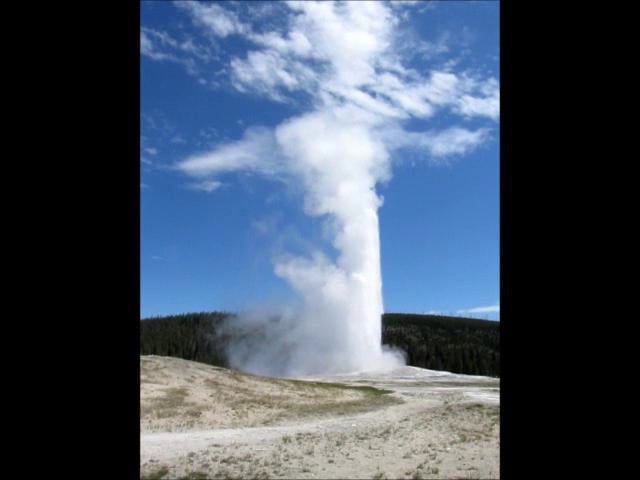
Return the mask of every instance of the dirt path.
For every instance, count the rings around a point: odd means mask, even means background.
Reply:
[[[387,396],[394,400],[369,411],[337,409],[333,415],[315,416],[292,416],[279,421],[277,425],[166,432],[146,432],[141,435],[141,465],[143,478],[471,478],[499,478],[499,380],[448,374],[410,367],[405,367],[394,372],[385,374],[346,375],[306,379],[316,382],[335,382],[357,387],[372,387],[391,391]]]

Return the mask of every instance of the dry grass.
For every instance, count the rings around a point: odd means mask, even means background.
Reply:
[[[160,480],[164,478],[169,472],[168,468],[166,467],[160,467],[155,471],[149,474],[141,476],[141,480]]]
[[[403,401],[391,395],[389,391],[366,386],[353,386],[322,382],[262,377],[174,358],[144,357],[141,361],[141,426],[143,431],[182,431],[200,429],[273,425],[285,422],[294,422],[305,419],[356,414],[400,403]]]

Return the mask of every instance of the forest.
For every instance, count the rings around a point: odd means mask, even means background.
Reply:
[[[383,344],[397,347],[405,352],[408,365],[437,370],[442,370],[458,373],[500,377],[500,355],[499,322],[467,318],[433,315],[387,313],[382,316]],[[228,367],[224,352],[229,342],[230,329],[222,329],[223,321],[232,322],[234,314],[226,312],[202,312],[143,319],[140,325],[140,354],[147,355],[173,356],[223,367]]]

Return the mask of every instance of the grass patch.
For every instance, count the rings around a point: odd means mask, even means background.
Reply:
[[[163,466],[154,472],[151,473],[140,477],[141,479],[142,480],[160,480],[164,478],[169,472],[168,468]]]
[[[179,478],[178,480],[210,480],[210,478],[208,474],[203,472],[196,471],[194,472],[190,472],[185,476]]]
[[[319,389],[329,391],[355,391],[360,392],[366,395],[377,396],[392,393],[392,391],[368,386],[357,386],[334,383],[311,381],[288,379],[284,380],[279,380],[279,382],[285,382],[291,385],[296,386],[300,389]]]
[[[389,394],[393,391],[374,387],[367,385],[352,385],[295,379],[262,377],[235,371],[224,371],[231,382],[225,382],[217,378],[202,378],[197,381],[198,388],[203,387],[214,403],[229,408],[230,417],[226,421],[230,427],[272,425],[300,418],[317,418],[329,416],[343,416],[357,414],[405,402],[401,399]],[[175,421],[171,429],[190,429],[200,425],[211,423],[211,418],[206,413],[206,404],[195,403],[195,399],[190,397],[190,387],[182,388],[165,388],[155,393],[156,397],[143,399],[140,409],[142,422],[163,422],[167,420]],[[145,358],[142,362],[144,374],[154,362]],[[265,393],[259,393],[261,384],[267,384],[271,386]],[[248,417],[247,412],[253,410],[260,414],[254,417]],[[149,380],[156,380],[145,376]],[[156,428],[152,425],[148,428]]]
[[[185,388],[169,388],[164,391],[164,396],[150,399],[150,401],[153,405],[155,407],[159,409],[173,409],[178,408],[183,406],[185,402],[185,398],[189,395]]]

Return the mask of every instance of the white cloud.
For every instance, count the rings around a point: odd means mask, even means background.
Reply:
[[[280,94],[280,89],[284,88],[289,91],[300,90],[309,90],[313,84],[314,73],[300,62],[288,62],[277,51],[256,51],[249,53],[246,59],[234,58],[230,63],[233,84],[236,89],[243,92],[253,90],[279,101],[283,101],[284,97]]]
[[[301,57],[309,56],[312,52],[312,46],[309,40],[305,34],[298,30],[293,30],[284,37],[279,32],[269,32],[258,34],[250,34],[249,38],[255,43],[263,46],[281,54],[290,54]]]
[[[261,235],[271,235],[277,232],[281,222],[281,215],[277,213],[274,213],[258,219],[253,220],[251,223],[252,227]]]
[[[447,108],[465,117],[487,117],[497,121],[499,114],[499,87],[497,82],[493,77],[485,80],[473,78],[466,74],[459,75],[444,71],[432,71],[427,81],[413,79],[415,74],[410,74],[402,78],[396,74],[387,72],[379,76],[379,82],[371,88],[395,102],[409,114],[419,118],[428,118],[432,116],[439,110]]]
[[[193,190],[202,191],[209,193],[214,191],[221,187],[222,183],[220,181],[212,180],[205,180],[203,181],[189,184],[188,187]]]
[[[447,31],[442,33],[436,40],[431,42],[423,41],[418,41],[417,44],[416,53],[420,55],[425,59],[430,59],[439,55],[450,52],[449,42],[451,37],[451,33]]]
[[[477,86],[483,95],[482,97],[475,97],[468,94],[463,95],[456,101],[456,111],[467,117],[480,116],[484,116],[494,120],[499,119],[500,107],[500,91],[498,82],[495,79],[491,78]]]
[[[274,135],[270,129],[254,127],[246,131],[244,137],[240,141],[221,144],[213,150],[205,153],[193,155],[184,160],[177,165],[178,169],[191,176],[200,178],[240,170],[247,170],[267,174],[276,174],[280,169]]]
[[[347,100],[378,115],[394,118],[431,117],[439,109],[447,108],[465,117],[484,116],[497,120],[499,113],[499,88],[496,79],[478,79],[465,72],[458,74],[447,71],[432,71],[425,81],[424,75],[406,68],[402,64],[399,56],[410,49],[404,44],[398,44],[399,38],[393,29],[399,20],[382,2],[349,2],[342,4],[327,2],[289,3],[293,12],[288,21],[288,32],[273,31],[255,34],[247,27],[241,29],[248,40],[254,42],[260,49],[249,51],[245,58],[235,57],[230,61],[232,85],[241,92],[253,91],[277,101],[285,101],[288,93],[299,91],[315,96],[336,97]],[[447,51],[443,36],[435,46],[417,40],[417,49],[430,48],[439,52]]]
[[[206,28],[217,36],[224,38],[232,34],[247,33],[247,26],[240,21],[235,13],[215,3],[203,3],[192,1],[175,1],[174,5],[185,10],[190,13],[195,22]]]
[[[188,12],[196,23],[220,38],[238,34],[259,48],[249,51],[245,57],[233,57],[229,63],[231,84],[240,92],[254,92],[280,102],[288,102],[291,92],[304,92],[314,97],[335,97],[348,100],[376,114],[393,118],[430,118],[438,110],[446,108],[464,117],[487,117],[496,121],[499,116],[499,86],[496,78],[476,78],[467,72],[431,71],[425,81],[424,72],[416,72],[403,66],[401,57],[419,54],[430,56],[449,52],[450,31],[442,33],[435,41],[430,43],[411,35],[401,35],[395,28],[401,20],[396,12],[414,10],[415,4],[405,3],[399,9],[394,3],[372,2],[304,2],[284,3],[289,10],[285,29],[257,32],[252,28],[250,15],[244,23],[233,10],[214,3],[176,2],[176,6]],[[159,37],[166,44],[172,40]]]
[[[433,164],[440,164],[446,162],[452,157],[462,156],[468,154],[478,147],[486,142],[490,132],[489,128],[480,128],[472,130],[456,126],[441,130],[417,131],[410,131],[391,125],[380,130],[380,136],[391,151],[399,149],[410,149]]]
[[[166,32],[143,27],[142,26],[140,34],[140,51],[142,55],[159,62],[172,62],[182,65],[191,76],[198,76],[200,68],[198,65],[199,61],[208,63],[213,60],[215,56],[210,48],[194,43],[193,39],[178,40]]]
[[[148,32],[143,29],[140,33],[140,48],[141,54],[150,58],[157,61],[163,61],[168,60],[175,61],[179,60],[173,55],[169,54],[159,51],[157,45],[155,45],[152,39],[152,35]]]
[[[500,304],[497,304],[489,306],[474,307],[474,308],[458,310],[457,313],[460,314],[485,314],[500,313]]]
[[[452,127],[448,129],[434,134],[425,134],[421,142],[435,159],[456,155],[464,155],[471,151],[484,142],[488,134],[488,129],[480,129],[473,131],[458,127]]]
[[[144,151],[151,155],[157,155],[158,152],[156,148],[148,147],[150,148],[144,148]]]

